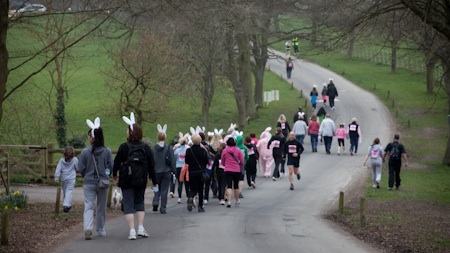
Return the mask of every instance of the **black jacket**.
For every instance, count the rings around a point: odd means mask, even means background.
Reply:
[[[188,168],[189,173],[198,173],[202,172],[206,170],[206,167],[209,161],[209,157],[206,150],[199,145],[193,145],[192,147],[186,150],[185,163],[189,165]]]
[[[334,97],[338,96],[338,93],[336,88],[334,84],[330,84],[328,87],[327,95],[330,97]]]

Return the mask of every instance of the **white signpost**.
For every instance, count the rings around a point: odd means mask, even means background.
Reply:
[[[268,106],[270,102],[275,101],[279,101],[279,90],[274,90],[270,91],[265,91],[264,94],[264,102],[266,102]]]

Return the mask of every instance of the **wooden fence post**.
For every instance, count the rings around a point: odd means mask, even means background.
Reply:
[[[342,214],[343,214],[344,198],[344,192],[341,191],[340,193],[339,202],[339,213]]]
[[[9,243],[9,226],[10,228],[9,219],[9,213],[8,211],[4,211],[1,215],[1,245],[4,246],[8,245]]]
[[[388,90],[387,98],[389,99],[390,97],[390,90]]]
[[[360,202],[361,200],[360,205],[360,219],[361,227],[364,227],[366,224],[366,216],[365,211],[366,207],[365,198],[362,198],[361,196]]]
[[[55,206],[55,213],[58,214],[60,213],[60,207],[61,191],[61,187],[57,187],[56,197]]]
[[[51,143],[47,144],[47,158],[45,162],[44,171],[45,171],[44,174],[46,177],[46,172],[49,166],[49,164],[53,164],[53,152],[49,152],[49,150],[53,149],[53,145],[54,144]]]

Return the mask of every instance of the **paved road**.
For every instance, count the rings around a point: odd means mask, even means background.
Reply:
[[[312,153],[308,138],[305,144],[306,150],[302,156],[301,165],[302,178],[300,182],[295,181],[295,191],[289,191],[289,184],[287,179],[275,181],[258,177],[256,190],[245,189],[241,206],[229,208],[220,206],[215,198],[205,207],[206,213],[187,212],[185,204],[177,204],[175,199],[170,199],[166,215],[147,211],[145,226],[151,237],[134,241],[127,241],[128,232],[126,224],[122,217],[107,222],[107,237],[103,238],[96,237],[91,241],[84,241],[82,230],[77,238],[58,248],[54,252],[124,252],[131,250],[135,252],[205,252],[209,251],[220,252],[374,252],[381,252],[361,242],[332,224],[321,218],[322,213],[331,206],[335,206],[340,191],[345,191],[351,180],[366,180],[368,170],[362,166],[365,151],[375,137],[379,137],[384,145],[388,142],[393,134],[390,130],[391,122],[386,109],[375,97],[335,73],[308,62],[296,60],[291,80],[296,88],[308,94],[314,84],[319,85],[332,77],[339,91],[339,99],[336,103],[336,110],[329,112],[337,123],[349,123],[352,117],[357,117],[362,129],[362,143],[357,156],[336,156],[336,140],[334,140],[331,155],[326,155],[323,145],[319,146],[319,153]],[[268,67],[275,73],[285,75],[285,62],[274,58],[268,61]],[[75,194],[76,198],[81,198],[79,190]],[[29,198],[34,199],[32,192],[28,192]],[[283,53],[275,52],[279,56],[284,57]],[[150,192],[146,198],[152,198]],[[287,114],[288,120],[293,116]]]

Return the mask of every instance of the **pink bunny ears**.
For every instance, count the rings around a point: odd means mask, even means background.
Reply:
[[[123,119],[125,123],[129,125],[131,131],[133,131],[133,124],[137,123],[135,121],[135,117],[133,112],[131,112],[130,117],[131,118],[129,118],[125,116],[122,117],[122,119]]]
[[[87,119],[86,121],[87,125],[91,128],[91,136],[94,137],[95,137],[94,132],[94,130],[99,128],[100,126],[100,118],[98,117],[96,117],[93,123],[91,120]]]

